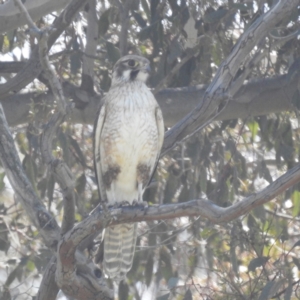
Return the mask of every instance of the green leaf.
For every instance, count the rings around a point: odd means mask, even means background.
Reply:
[[[298,109],[296,110],[300,110],[300,95],[299,90],[296,90],[293,95],[292,98],[292,100],[291,101],[294,107]]]
[[[58,135],[58,139],[60,146],[63,151],[63,158],[67,165],[71,164],[70,163],[70,152],[69,150],[70,146],[70,142],[67,135],[62,131],[60,131]]]
[[[100,73],[102,79],[101,79],[100,83],[100,87],[103,91],[107,92],[109,89],[111,85],[111,79],[109,75],[109,73],[107,69],[103,70],[101,70]]]
[[[23,160],[22,165],[28,178],[30,181],[34,189],[37,190],[36,185],[36,181],[37,167],[35,163],[35,162],[30,155],[25,155],[24,159]]]
[[[297,266],[298,270],[299,272],[300,270],[300,263],[299,259],[298,259],[294,257],[292,257],[292,259],[293,263]]]
[[[51,174],[48,180],[47,187],[47,196],[50,204],[53,200],[54,190],[55,183],[55,179],[53,175]]]
[[[3,50],[4,39],[4,35],[0,35],[0,52],[4,51]]]
[[[232,268],[235,274],[238,276],[238,262],[235,249],[237,247],[233,244],[235,243],[231,243],[230,248],[230,259],[232,266]],[[231,236],[231,240],[236,239],[236,236]]]
[[[270,299],[274,296],[273,295],[277,293],[277,292],[284,282],[284,279],[281,279],[277,281],[272,281],[267,283],[266,285],[263,289],[261,294],[259,298],[259,300],[265,300]]]
[[[6,254],[10,247],[10,240],[8,236],[8,233],[9,231],[6,224],[3,222],[1,223],[0,224],[0,251],[4,251]]]
[[[5,177],[5,173],[3,172],[4,173],[0,173],[0,192],[5,188],[4,177]]]
[[[112,9],[110,8],[108,9],[102,13],[98,22],[98,35],[103,37],[109,28],[109,17]]]
[[[206,193],[207,189],[207,173],[206,168],[202,165],[200,168],[200,188],[203,193]]]
[[[243,3],[234,3],[230,5],[230,8],[233,8],[238,9],[243,12],[247,12],[248,8],[249,9],[246,3],[245,4]]]
[[[221,8],[217,10],[209,13],[206,13],[203,18],[204,22],[207,23],[215,23],[221,20],[228,12],[228,10],[223,8]]]
[[[154,23],[150,25],[143,28],[139,33],[139,40],[142,41],[146,40],[146,39],[150,38],[151,35],[154,30],[156,30],[157,26],[157,23]]]
[[[251,260],[248,266],[248,270],[249,272],[251,271],[255,271],[256,269],[257,268],[263,266],[269,259],[269,257],[267,257],[261,256],[263,257],[258,257]]]
[[[110,62],[112,62],[112,64],[115,64],[117,60],[121,57],[120,50],[116,47],[113,45],[113,43],[107,41],[106,43],[107,55]]]
[[[27,269],[31,272],[35,270],[36,268],[34,262],[32,260],[28,260],[26,265]]]
[[[148,257],[145,267],[145,278],[147,287],[149,287],[151,283],[153,272],[153,264],[154,266],[153,253],[151,252],[150,251]]]
[[[162,274],[163,276],[167,281],[172,277],[173,273],[171,260],[170,253],[165,249],[167,248],[161,248],[160,253],[160,262]]]
[[[28,151],[28,143],[26,137],[27,136],[23,133],[17,133],[16,137],[16,141],[17,141],[19,147],[19,151],[23,154],[26,155]]]
[[[132,11],[133,16],[140,27],[143,28],[147,26],[147,23],[139,13],[133,11],[133,13]]]
[[[254,139],[256,136],[258,132],[259,126],[259,124],[255,121],[251,121],[253,122],[250,122],[247,124],[250,131],[251,131],[252,135],[252,139]]]
[[[190,290],[191,289],[188,289],[185,294],[183,300],[193,300],[192,294]]]
[[[86,165],[86,159],[76,139],[75,139],[70,135],[68,135],[68,137],[70,144],[73,148],[79,159],[81,164],[85,167]]]
[[[300,191],[295,190],[292,195],[291,197],[293,204],[292,213],[293,217],[298,216],[300,211]]]
[[[156,300],[168,300],[169,299],[170,293],[168,293],[164,295],[157,298]]]
[[[39,182],[38,181],[37,188],[40,193],[40,197],[43,199],[45,197],[45,193],[47,188],[47,183],[48,181],[46,177],[42,178]]]
[[[82,175],[78,177],[76,181],[75,188],[77,192],[80,195],[81,194],[85,191],[86,183],[87,182],[85,174],[83,173]]]
[[[293,291],[293,285],[290,283],[286,290],[284,294],[284,300],[291,300],[291,298]]]
[[[81,54],[77,51],[79,48],[79,44],[77,39],[76,36],[73,40],[72,47],[72,49],[76,51],[70,55],[70,65],[71,73],[73,74],[77,74],[78,71],[81,67]]]
[[[119,285],[119,290],[118,292],[119,298],[117,299],[122,300],[128,300],[129,290],[129,288],[127,284],[124,280],[122,280]]]

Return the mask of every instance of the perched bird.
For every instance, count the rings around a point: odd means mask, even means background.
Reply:
[[[148,59],[134,55],[127,55],[117,61],[113,70],[111,87],[105,97],[97,118],[94,129],[94,161],[100,198],[110,206],[125,203],[129,204],[143,202],[143,194],[155,170],[164,138],[164,125],[161,111],[154,96],[145,83],[150,73],[150,65]],[[134,255],[137,233],[137,223],[111,226],[105,229],[104,236],[104,271],[108,276],[116,281],[124,279],[127,273],[131,268]]]

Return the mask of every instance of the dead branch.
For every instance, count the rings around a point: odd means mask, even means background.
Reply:
[[[60,235],[60,230],[56,221],[47,210],[36,194],[23,169],[22,165],[15,147],[14,142],[3,111],[2,106],[0,106],[0,159],[3,167],[17,197],[20,201],[30,220],[36,227],[39,231],[45,244],[52,249],[55,249]]]
[[[289,0],[287,1],[280,1],[271,9],[256,20],[245,32],[238,41],[229,55],[220,66],[212,82],[208,87],[204,95],[203,99],[192,112],[187,115],[170,130],[166,133],[162,153],[163,154],[167,152],[171,149],[176,146],[176,144],[202,128],[212,120],[223,109],[226,104],[226,99],[224,102],[224,92],[227,96],[227,99],[231,99],[234,95],[232,89],[233,85],[236,92],[242,86],[242,82],[235,81],[236,74],[243,63],[245,59],[254,48],[280,20],[287,16],[299,4],[299,0]]]
[[[96,0],[89,0],[87,4],[87,10],[88,8],[87,15],[88,15],[87,19],[88,25],[87,24],[86,45],[84,52],[88,55],[84,55],[82,61],[82,74],[81,89],[92,92],[94,91],[94,59],[92,58],[96,55],[98,40],[98,21],[96,9]]]
[[[32,53],[32,56],[21,71],[14,77],[3,84],[0,84],[0,99],[4,98],[8,95],[19,91],[28,84],[32,82],[40,73],[42,69],[39,59],[38,52],[38,46]],[[55,30],[49,35],[48,45],[49,50],[60,35],[67,27],[78,12],[83,6],[86,2],[86,0],[72,0],[69,4],[61,13],[59,17],[55,19],[52,26]]]
[[[53,256],[47,265],[47,266],[43,274],[43,278],[40,285],[36,300],[45,300],[43,299],[51,300],[55,300],[59,291],[59,289],[56,283],[55,278],[56,265],[57,261],[55,256]]]

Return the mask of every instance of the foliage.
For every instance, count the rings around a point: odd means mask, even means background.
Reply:
[[[214,224],[202,218],[183,218],[166,221],[140,223],[138,244],[132,270],[128,273],[128,280],[119,287],[119,299],[140,299],[145,292],[156,293],[157,299],[298,299],[300,261],[299,254],[300,186],[298,185],[262,207],[239,219],[225,224]],[[219,206],[226,207],[261,189],[299,162],[298,103],[299,91],[292,99],[293,111],[248,118],[214,122],[188,139],[161,159],[155,177],[157,183],[146,191],[145,200],[152,204],[184,202],[204,195]],[[128,51],[146,56],[150,60],[153,71],[149,83],[154,89],[163,81],[169,87],[178,87],[209,83],[223,59],[227,57],[238,38],[261,14],[270,9],[272,2],[268,0],[258,1],[183,1],[136,0],[130,2],[130,22],[128,30]],[[34,226],[29,224],[20,205],[7,197],[8,183],[4,179],[4,174],[0,169],[0,241],[1,269],[8,271],[1,278],[3,296],[6,288],[10,289],[12,297],[25,291],[17,284],[40,277],[50,257],[50,251],[42,245]],[[99,203],[93,168],[92,153],[92,125],[74,124],[67,121],[60,128],[53,145],[53,154],[66,162],[76,177],[76,221],[81,220]],[[42,162],[39,147],[39,137],[42,124],[35,119],[35,106],[33,102],[31,108],[31,121],[26,125],[13,128],[14,137],[27,175],[35,189],[56,218],[62,220],[62,198],[60,190],[53,175],[49,174]],[[247,80],[267,78],[275,75],[290,74],[299,59],[299,38],[279,43],[274,37],[287,36],[299,28],[299,10],[286,20],[282,20],[279,30],[273,30],[270,36],[259,45],[267,54],[249,73]],[[95,75],[95,86],[104,91],[109,90],[112,65],[120,56],[118,39],[121,23],[121,10],[105,1],[98,1],[97,6],[99,35],[94,69]],[[81,77],[83,53],[86,36],[86,12],[81,12],[57,41],[51,52],[51,59],[59,78],[79,86]],[[0,39],[0,47],[3,58],[10,56],[17,61],[16,51],[21,50],[20,58],[26,57],[25,45],[33,45],[34,41],[26,36],[26,26],[6,33]],[[31,90],[43,92],[48,89],[47,82],[34,81],[30,86]],[[51,23],[53,16],[46,16],[37,21],[38,26]],[[172,69],[179,66],[179,71],[173,74]],[[29,293],[33,294],[37,291],[32,288]],[[95,255],[93,248],[88,255]]]

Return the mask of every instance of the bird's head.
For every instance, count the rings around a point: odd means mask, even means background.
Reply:
[[[150,68],[150,64],[149,60],[143,57],[135,55],[128,55],[119,59],[114,66],[112,80],[112,85],[117,85],[115,84],[130,82],[135,81],[146,82],[147,79],[151,70]]]

